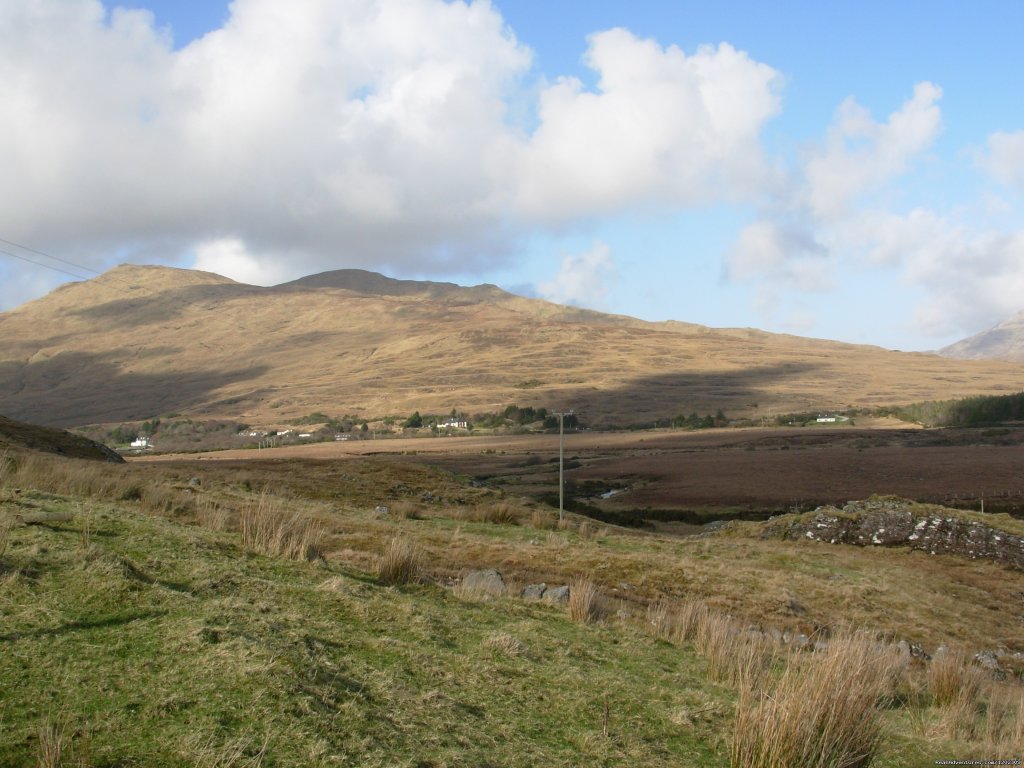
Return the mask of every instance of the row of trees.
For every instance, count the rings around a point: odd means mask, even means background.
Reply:
[[[930,401],[878,410],[879,415],[891,415],[906,421],[910,421],[927,426],[946,427],[962,427],[985,426],[1011,421],[1024,421],[1024,392],[1015,394],[999,396],[977,396],[960,399],[943,401]]]

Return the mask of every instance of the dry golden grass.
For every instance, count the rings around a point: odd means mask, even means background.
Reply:
[[[288,512],[285,508],[285,502],[265,492],[240,512],[240,529],[242,545],[247,549],[265,554],[285,557],[295,560],[310,560],[319,556],[325,529],[322,524],[298,512]]]
[[[381,583],[395,586],[416,583],[421,579],[422,557],[421,551],[417,545],[407,538],[393,537],[380,559],[377,573],[378,579]]]
[[[539,508],[535,508],[531,514],[530,523],[532,527],[538,530],[544,530],[548,531],[556,529],[557,524],[557,514],[549,510]]]
[[[6,487],[9,478],[16,471],[17,467],[14,451],[6,448],[0,451],[0,488]]]
[[[196,517],[200,525],[215,531],[228,531],[235,530],[238,526],[237,516],[234,511],[214,498],[207,496],[202,496],[195,504]]]
[[[197,743],[193,749],[196,768],[262,768],[269,744],[268,740],[264,739],[261,745],[256,747],[261,743],[252,738],[243,736],[228,741],[219,745],[212,741],[205,743]]]
[[[8,543],[11,529],[13,525],[13,521],[6,513],[0,512],[0,558],[4,557]]]
[[[413,520],[421,519],[422,508],[415,502],[404,500],[400,500],[392,503],[389,508],[390,512],[396,519]]]
[[[570,590],[568,602],[569,616],[571,620],[581,623],[593,623],[599,620],[603,614],[600,595],[598,588],[590,578],[583,576],[576,576],[570,583]]]
[[[830,766],[860,768],[870,765],[879,745],[882,721],[881,714],[898,667],[894,653],[865,635],[846,634],[832,638],[826,651],[792,657],[777,682],[766,691],[755,685],[743,685],[739,698],[730,755],[732,768],[826,768]]]
[[[985,676],[981,669],[971,664],[966,653],[958,650],[948,650],[933,657],[928,665],[926,678],[928,690],[934,703],[939,706],[960,705],[967,706],[972,709],[976,706]]]
[[[460,516],[464,519],[479,522],[501,525],[519,525],[521,513],[506,502],[492,502],[485,504],[479,504],[462,512]]]
[[[498,632],[488,636],[484,641],[484,646],[506,656],[513,657],[520,657],[526,653],[526,649],[522,642],[510,634],[505,632]]]
[[[66,733],[67,727],[63,718],[46,717],[39,726],[38,732],[37,761],[37,768],[65,768],[65,753],[69,745],[69,740]]]
[[[706,610],[695,614],[693,636],[695,649],[707,662],[708,676],[717,682],[737,686],[743,683],[753,687],[759,687],[775,657],[775,648],[761,635],[744,632],[738,622],[719,613]]]

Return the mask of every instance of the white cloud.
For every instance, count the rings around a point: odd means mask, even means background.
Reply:
[[[268,286],[287,281],[291,275],[287,265],[278,257],[257,256],[248,251],[244,242],[236,238],[223,238],[201,242],[195,249],[195,269],[219,274],[243,283]]]
[[[533,57],[487,0],[468,3],[437,0],[234,0],[226,24],[178,51],[145,11],[106,10],[98,0],[40,0],[0,4],[0,204],[11,229],[0,234],[99,267],[160,252],[184,258],[210,242],[242,242],[266,272],[273,253],[289,277],[344,265],[429,273],[457,268],[463,273],[507,258],[517,237],[631,206],[748,198],[765,173],[758,132],[779,107],[776,71],[725,44],[688,54],[618,29],[591,36],[585,60],[600,75],[596,92],[568,78],[537,90],[529,78]],[[539,92],[534,129],[513,122],[524,100]],[[247,267],[222,255],[215,262]]]
[[[861,217],[857,223],[861,242],[869,247],[868,256],[873,262],[897,266],[902,282],[925,289],[926,298],[914,308],[914,322],[921,331],[936,337],[971,334],[988,327],[1020,311],[1024,287],[1024,232],[1007,233],[987,230],[973,230],[931,211],[916,209],[905,215],[874,214]]]
[[[826,290],[833,287],[827,273],[827,250],[809,233],[795,226],[767,220],[757,220],[743,229],[736,245],[727,257],[726,267],[728,276],[734,279],[765,278],[786,283],[798,290]]]
[[[913,96],[883,123],[876,123],[867,111],[850,98],[841,105],[829,130],[825,145],[810,152],[803,166],[805,204],[813,215],[825,219],[840,217],[857,198],[875,190],[904,172],[910,160],[931,144],[941,125],[941,115],[937,102],[942,96],[941,88],[924,81],[915,86]]]
[[[596,241],[588,251],[577,255],[569,254],[564,257],[557,275],[550,281],[538,284],[537,291],[542,298],[558,303],[590,307],[600,306],[608,291],[607,282],[614,277],[615,270],[614,261],[609,247],[601,241]]]
[[[937,102],[942,90],[929,83],[919,83],[910,98],[884,122],[877,122],[851,98],[842,103],[822,145],[807,151],[781,198],[767,202],[760,216],[743,230],[726,258],[726,276],[733,280],[759,282],[753,308],[766,318],[775,319],[786,291],[827,291],[849,278],[872,273],[876,279],[898,282],[906,287],[907,310],[919,332],[938,338],[974,332],[1018,311],[1024,288],[1024,233],[1002,233],[966,227],[953,215],[918,208],[905,212],[887,212],[872,195],[886,196],[915,159],[931,145],[942,122]],[[1009,169],[1016,147],[1015,140],[991,139],[989,161]],[[808,315],[799,321],[800,330],[807,330]]]
[[[977,163],[1000,183],[1019,192],[1024,192],[1024,129],[1013,133],[999,132],[990,135],[988,139],[987,153],[980,156]]]
[[[577,79],[564,78],[542,92],[539,109],[540,125],[524,150],[523,175],[518,205],[538,217],[586,215],[644,202],[683,203],[750,197],[761,184],[766,173],[758,135],[765,122],[778,112],[779,73],[729,46],[703,47],[690,57],[674,45],[664,49],[652,40],[641,40],[622,28],[593,35],[584,61],[599,75],[597,92],[587,91]]]

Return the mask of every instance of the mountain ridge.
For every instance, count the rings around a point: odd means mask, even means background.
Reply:
[[[1014,390],[1024,374],[1021,364],[951,360],[933,355],[774,334],[756,329],[717,329],[676,321],[655,323],[516,296],[495,287],[402,281],[363,271],[337,270],[270,287],[251,286],[211,273],[152,266],[122,265],[92,280],[68,285],[0,316],[0,413],[25,421],[64,426],[142,420],[168,414],[279,423],[316,412],[374,418],[422,412],[494,412],[512,404],[575,408],[593,426],[642,424],[683,413],[724,411],[731,416],[759,417],[786,412],[886,405],[977,394],[1004,394]]]
[[[1024,311],[1021,311],[991,328],[943,348],[938,353],[953,358],[974,360],[989,359],[998,359],[1024,363]]]

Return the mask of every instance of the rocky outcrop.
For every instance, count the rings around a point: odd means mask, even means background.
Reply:
[[[850,544],[864,546],[906,546],[933,554],[951,554],[972,559],[987,559],[1024,570],[1024,538],[960,516],[957,512],[895,499],[873,499],[865,501],[852,502],[840,509],[833,507],[820,507],[812,513],[769,528],[771,532],[781,532],[787,539],[808,539],[834,544]]]

